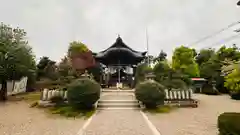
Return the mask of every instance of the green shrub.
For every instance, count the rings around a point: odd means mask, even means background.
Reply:
[[[209,95],[219,95],[220,94],[219,91],[210,84],[204,84],[202,88],[202,93]]]
[[[179,79],[173,79],[171,80],[167,79],[161,82],[161,84],[163,84],[166,88],[171,89],[187,89],[187,85],[186,84],[183,80]]]
[[[230,90],[230,92],[229,92],[232,99],[236,99],[239,100],[240,98],[240,70],[238,66],[236,65],[235,69],[229,74],[226,77],[225,75],[225,79],[224,86]]]
[[[54,96],[50,98],[50,101],[53,103],[59,104],[64,102],[64,98],[61,96]]]
[[[58,114],[62,116],[68,117],[72,117],[76,118],[84,116],[85,118],[89,118],[90,117],[94,114],[95,110],[95,109],[88,110],[84,110],[73,108],[74,107],[67,105],[69,104],[60,104],[62,105],[57,105],[53,107],[49,108],[49,112],[52,114]]]
[[[134,84],[135,82],[134,86],[135,85],[145,80],[145,75],[153,70],[149,67],[148,66],[147,64],[143,63],[144,64],[139,64],[136,69]]]
[[[75,108],[92,108],[95,103],[100,97],[100,85],[96,82],[87,78],[82,78],[77,80],[76,80],[68,86],[68,91],[67,98],[70,105]]]
[[[57,80],[54,81],[50,80],[44,80],[36,82],[35,86],[33,87],[38,90],[39,90],[47,88],[48,89],[59,89],[61,87],[66,85],[68,83],[63,82],[65,81]]]
[[[225,113],[221,114],[218,118],[218,123],[219,135],[240,135],[240,124],[239,126],[240,120],[240,113]]]
[[[135,93],[137,100],[141,101],[146,107],[147,108],[155,108],[159,105],[163,105],[164,103],[165,95],[164,86],[154,81],[145,81],[143,82],[138,84],[136,88]]]
[[[156,108],[143,110],[151,113],[169,113],[175,109],[177,108],[172,106],[166,105],[162,105],[164,106],[160,106]]]
[[[240,100],[240,92],[230,92],[230,95],[232,99],[236,100]]]

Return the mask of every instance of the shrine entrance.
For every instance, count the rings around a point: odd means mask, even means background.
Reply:
[[[122,40],[121,37],[118,37],[115,43],[107,49],[98,53],[94,56],[97,62],[101,63],[101,64],[105,65],[103,79],[102,83],[106,83],[104,84],[109,87],[114,87],[118,85],[126,86],[132,88],[134,83],[134,78],[137,64],[141,62],[146,56],[145,56],[147,52],[142,52],[136,51],[127,46]]]

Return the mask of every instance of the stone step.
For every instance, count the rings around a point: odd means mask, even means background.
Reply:
[[[128,92],[133,93],[134,93],[134,90],[102,90],[102,92],[112,92],[116,93],[114,92],[125,93],[130,93]]]
[[[101,110],[141,110],[141,108],[137,107],[99,107],[96,109]]]
[[[138,101],[136,100],[101,100],[97,103],[131,103],[129,104],[133,103],[137,103],[138,105]]]
[[[133,103],[135,102],[131,103],[123,103],[119,102],[121,103],[117,102],[116,102],[100,103],[102,102],[98,103],[97,107],[112,108],[130,108],[128,107],[133,108],[138,108],[141,106],[137,103]]]

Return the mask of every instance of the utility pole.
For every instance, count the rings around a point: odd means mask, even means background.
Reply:
[[[149,67],[150,65],[150,61],[149,54],[149,50],[148,37],[148,29],[146,29],[146,38],[147,52],[147,61]]]

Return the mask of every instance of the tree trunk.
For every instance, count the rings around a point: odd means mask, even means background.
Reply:
[[[6,80],[2,80],[2,87],[0,91],[0,101],[6,101],[7,99],[7,81]]]

